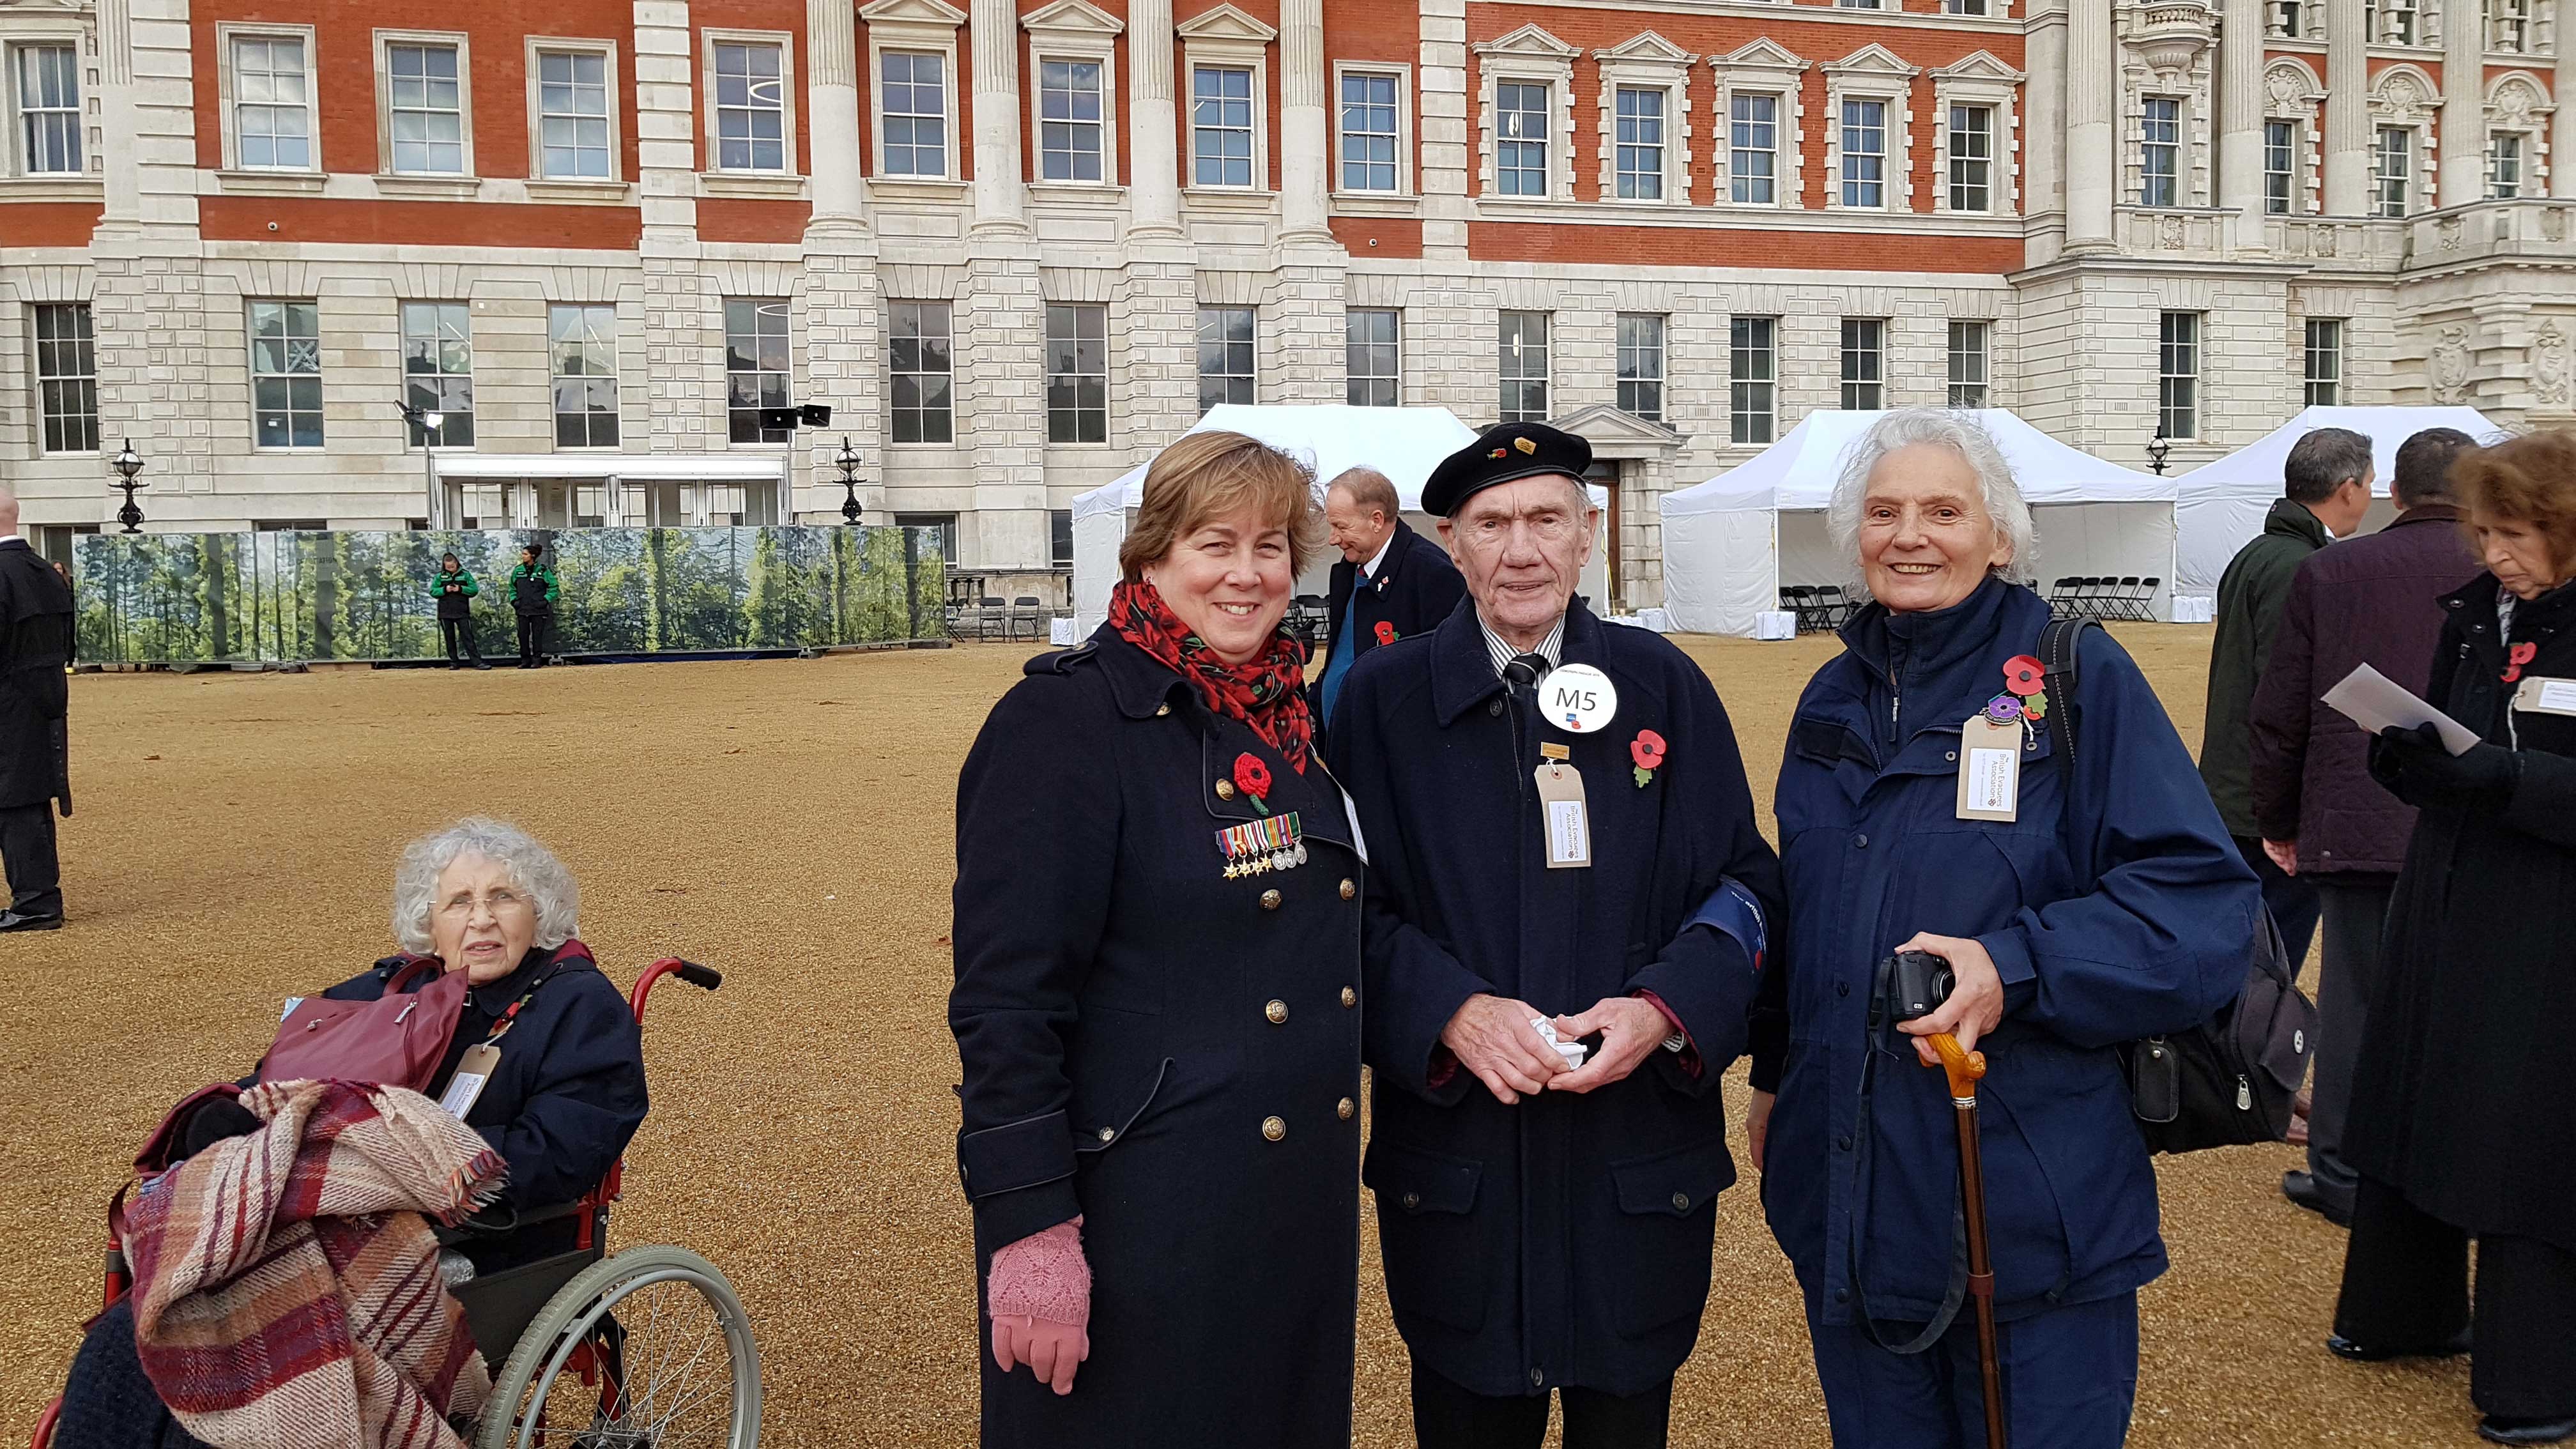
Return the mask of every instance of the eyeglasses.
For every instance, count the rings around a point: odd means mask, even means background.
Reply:
[[[534,909],[534,901],[524,893],[500,887],[481,896],[461,893],[442,901],[436,909],[441,917],[471,919],[478,907],[496,917]]]

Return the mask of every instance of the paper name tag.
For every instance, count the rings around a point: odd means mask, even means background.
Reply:
[[[496,1068],[500,1057],[499,1048],[489,1044],[480,1044],[466,1050],[439,1103],[441,1109],[462,1120],[471,1109]]]
[[[2017,819],[2018,773],[2024,730],[2020,724],[1998,724],[1980,715],[1963,725],[1960,749],[1956,816],[1961,819],[2009,822]]]
[[[1591,850],[1583,782],[1578,771],[1569,765],[1552,761],[1539,766],[1534,773],[1548,842],[1548,868],[1579,868],[1591,865]]]
[[[2567,716],[2576,715],[2576,680],[2532,676],[2520,680],[2513,703],[2513,709],[2525,712]]]

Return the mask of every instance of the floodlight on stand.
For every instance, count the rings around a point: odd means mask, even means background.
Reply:
[[[137,480],[137,475],[145,469],[145,461],[134,451],[129,437],[109,465],[120,477],[118,482],[110,485],[124,490],[125,500],[117,515],[124,534],[139,534],[144,517],[134,500],[134,491],[150,486]]]

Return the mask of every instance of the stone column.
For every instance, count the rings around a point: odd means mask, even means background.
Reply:
[[[807,47],[805,55],[811,160],[809,183],[813,198],[807,234],[827,233],[851,236],[866,234],[864,164],[859,120],[858,69],[854,0],[807,0]]]
[[[2482,5],[2453,0],[2444,15],[2443,111],[2438,130],[2441,160],[2438,199],[2443,207],[2463,206],[2486,198],[2489,188],[2486,157],[2487,129],[2484,108],[2484,49]]]
[[[1326,205],[1329,171],[1326,74],[1321,0],[1281,0],[1280,18],[1282,190],[1283,242],[1330,244]]]
[[[970,15],[974,97],[975,231],[1026,233],[1023,185],[1018,15],[1013,0],[973,0]]]
[[[1175,97],[1174,53],[1176,44],[1171,0],[1131,0],[1129,11],[1129,102],[1128,149],[1132,219],[1129,235],[1141,239],[1177,239],[1181,238],[1178,162],[1179,115]]]
[[[2562,101],[2557,107],[2552,120],[2550,144],[2550,181],[2549,194],[2555,197],[2576,197],[2576,149],[2576,113],[2576,105]],[[2571,65],[2571,77],[2576,77],[2576,58],[2561,63]]]
[[[2067,69],[2067,18],[2062,4],[2053,8],[2045,3],[2032,7],[2025,50],[2027,79],[2023,92],[2027,103],[2019,121],[2023,174],[2023,213],[2031,224],[2025,246],[2025,266],[2038,266],[2054,260],[2064,246]]]
[[[2112,8],[2107,1],[2076,0],[2070,7],[2067,29],[2068,210],[2067,251],[2081,253],[2113,250],[2114,199],[2118,173],[2116,114],[2118,90]]]
[[[2362,7],[2354,2],[2326,6],[2328,48],[2325,111],[2325,209],[2328,215],[2355,217],[2368,214],[2370,177],[2370,131],[2367,113],[2367,39]]]
[[[2220,43],[2218,111],[2222,130],[2219,157],[2219,202],[2229,213],[2239,253],[2260,251],[2265,247],[2262,78],[2265,28],[2263,0],[2227,0]]]

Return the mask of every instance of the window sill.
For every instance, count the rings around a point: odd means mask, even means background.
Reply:
[[[1336,191],[1329,194],[1328,209],[1334,213],[1358,216],[1414,216],[1420,213],[1420,201],[1417,196],[1396,192],[1356,192]]]
[[[699,174],[698,195],[710,197],[752,198],[789,200],[806,198],[807,192],[806,178],[796,175],[715,172]]]
[[[1234,188],[1185,187],[1182,192],[1185,205],[1196,210],[1243,213],[1272,214],[1278,211],[1277,195],[1269,191]]]
[[[525,193],[531,201],[582,204],[622,204],[629,200],[629,187],[624,181],[611,179],[530,179],[524,183]]]
[[[444,200],[470,201],[480,197],[482,184],[479,178],[406,174],[378,174],[373,178],[379,196],[391,199]]]
[[[220,191],[225,194],[318,195],[325,190],[327,179],[320,171],[298,171],[224,170],[216,173]]]
[[[954,204],[965,201],[971,193],[971,183],[951,178],[907,177],[868,178],[867,187],[871,202],[910,204]]]
[[[1032,200],[1038,203],[1103,207],[1113,207],[1125,204],[1126,187],[1105,182],[1042,181],[1028,184],[1027,189]]]
[[[27,175],[0,177],[0,201],[103,201],[104,187],[101,179],[78,173],[39,173]]]

